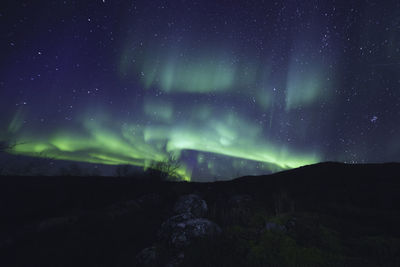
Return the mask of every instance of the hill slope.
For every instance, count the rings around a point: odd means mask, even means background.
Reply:
[[[244,177],[225,182],[205,183],[184,183],[152,181],[151,177],[131,178],[79,177],[0,177],[0,212],[2,216],[0,235],[0,266],[134,266],[139,264],[136,256],[143,248],[152,247],[157,251],[157,259],[146,266],[163,266],[179,253],[183,255],[179,261],[174,261],[175,266],[400,266],[400,163],[349,165],[337,163],[322,163],[266,176]],[[195,194],[206,201],[208,207],[204,217],[220,226],[221,234],[196,239],[183,248],[175,249],[159,235],[161,225],[174,214],[174,205],[181,195]]]

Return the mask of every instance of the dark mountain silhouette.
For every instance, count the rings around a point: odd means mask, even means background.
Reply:
[[[0,266],[335,266],[400,266],[400,163],[350,165],[331,162],[327,162],[269,175],[243,177],[230,181],[207,183],[195,183],[159,181],[146,176],[128,178],[96,177],[14,177],[4,176],[0,178]]]

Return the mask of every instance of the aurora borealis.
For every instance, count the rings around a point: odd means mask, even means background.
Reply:
[[[199,1],[123,1],[99,0],[95,1],[41,1],[37,3],[25,1],[2,2],[0,10],[1,45],[0,78],[0,141],[13,141],[18,144],[9,153],[13,154],[110,165],[128,164],[145,168],[155,161],[162,161],[172,153],[182,164],[179,172],[184,179],[201,180],[224,179],[238,176],[268,173],[323,161],[338,161],[354,163],[400,161],[400,3],[396,1]]]

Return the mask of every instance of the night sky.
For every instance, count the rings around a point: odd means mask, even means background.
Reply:
[[[182,164],[180,173],[185,179],[204,180],[268,173],[323,161],[337,161],[354,163],[400,161],[400,1],[214,1],[160,1],[156,0],[130,1],[101,0],[93,1],[18,1],[0,2],[0,141],[12,140],[18,144],[10,152],[14,154],[111,165],[128,164],[146,168],[153,161],[163,161],[169,154],[179,158]]]

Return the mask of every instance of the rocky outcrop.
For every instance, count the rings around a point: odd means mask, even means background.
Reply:
[[[195,218],[197,219],[192,219],[181,223],[177,225],[177,226],[171,234],[169,241],[171,245],[177,248],[181,248],[185,247],[195,240],[199,238],[210,237],[221,233],[221,229],[218,225],[211,221],[207,219],[203,218]]]
[[[208,211],[208,207],[206,202],[197,195],[193,194],[188,194],[190,195],[185,195],[180,197],[176,203],[174,207],[174,213],[178,214],[187,213],[191,213],[198,218],[204,217]]]
[[[182,213],[184,214],[179,214],[172,217],[163,222],[160,229],[159,234],[160,239],[165,241],[168,240],[171,235],[171,233],[175,231],[175,229],[181,227],[186,221],[190,220],[195,219],[194,215],[190,213]]]
[[[197,239],[206,237],[210,237],[218,234],[222,232],[219,226],[213,222],[207,219],[203,218],[194,218],[190,213],[186,213],[172,217],[163,224],[161,228],[160,235],[163,239],[168,245],[174,248],[181,249],[187,246]]]
[[[161,242],[169,251],[170,258],[167,262],[166,266],[173,267],[180,266],[184,258],[184,249],[192,243],[199,239],[209,237],[220,234],[222,230],[217,224],[203,217],[207,214],[208,209],[207,204],[204,200],[197,195],[193,194],[189,194],[180,197],[173,207],[173,212],[176,214],[163,222],[159,231],[158,235]],[[143,249],[137,256],[137,261],[139,266],[154,266],[150,264],[157,262],[157,255],[155,247]]]

